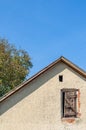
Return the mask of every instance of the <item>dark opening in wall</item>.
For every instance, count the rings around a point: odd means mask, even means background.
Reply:
[[[63,75],[59,75],[59,82],[63,82]]]

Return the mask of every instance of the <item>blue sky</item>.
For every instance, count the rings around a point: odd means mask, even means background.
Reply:
[[[27,51],[32,59],[33,67],[31,71],[29,76],[31,76],[52,62],[58,58],[62,55],[70,60],[76,64],[83,69],[86,70],[86,1],[84,0],[2,0],[4,1],[0,1],[0,37],[8,39],[9,42],[14,44],[17,48],[21,48]]]

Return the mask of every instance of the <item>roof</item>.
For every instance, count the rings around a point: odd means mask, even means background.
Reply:
[[[76,72],[78,73],[85,78],[86,78],[86,72],[77,66],[67,59],[65,57],[61,56],[60,58],[53,62],[49,65],[43,69],[33,76],[26,81],[21,84],[17,87],[16,87],[8,93],[3,96],[0,100],[0,104],[2,102],[9,97],[14,94],[22,88],[24,87],[35,79],[41,75],[54,66],[59,63],[62,62],[71,68]]]

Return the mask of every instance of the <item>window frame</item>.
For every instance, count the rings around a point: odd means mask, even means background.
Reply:
[[[77,93],[79,90],[74,88],[67,88],[65,89],[65,88],[61,89],[61,116],[62,116],[62,118],[77,118],[77,111],[79,110],[77,109],[77,99],[78,97],[77,97]],[[75,92],[76,93],[76,98],[73,100],[75,104],[74,104],[75,106],[74,106],[75,108],[73,109],[70,104],[72,104],[70,103],[69,105],[70,105],[70,109],[69,110],[71,110],[72,109],[72,112],[75,112],[75,115],[72,115],[68,113],[68,116],[65,115],[64,111],[68,110],[65,108],[65,101],[66,101],[65,96],[68,91],[70,93],[70,92]],[[70,95],[70,98],[72,99],[72,96]],[[75,101],[74,100],[75,100]],[[70,112],[71,113],[71,112]]]

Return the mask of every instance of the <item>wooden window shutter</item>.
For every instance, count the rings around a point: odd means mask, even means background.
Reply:
[[[63,92],[63,116],[66,117],[76,117],[77,116],[76,105],[76,99],[77,95],[76,90],[70,90],[70,88],[68,92],[68,90]]]

